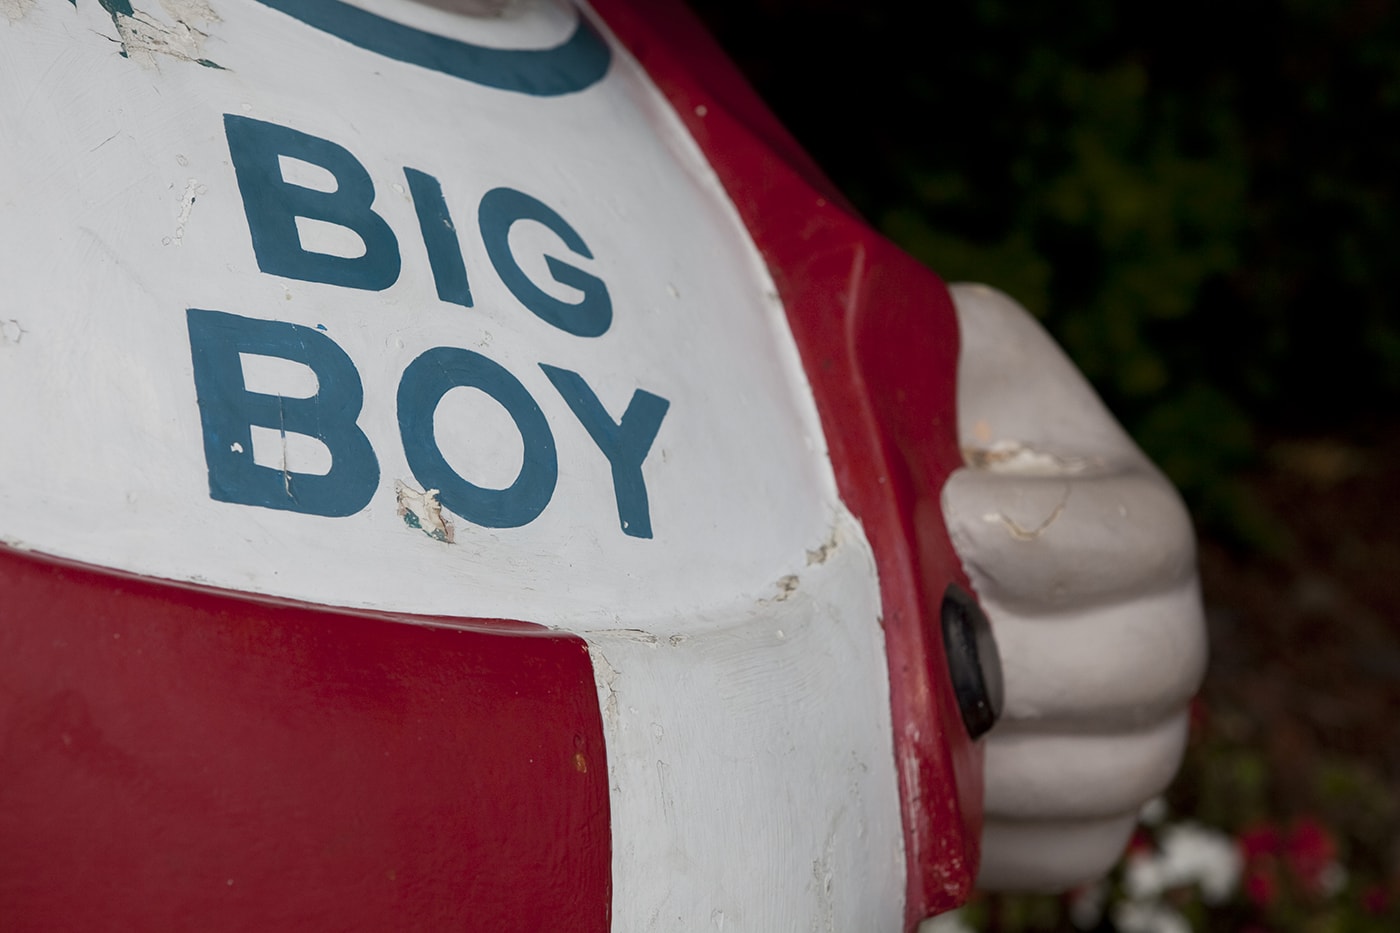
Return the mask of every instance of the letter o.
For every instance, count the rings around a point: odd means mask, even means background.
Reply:
[[[398,416],[405,455],[412,473],[425,489],[437,488],[441,504],[471,523],[494,528],[520,527],[534,520],[549,503],[557,482],[558,470],[555,442],[544,414],[525,387],[501,365],[480,354],[460,348],[438,347],[426,351],[409,364],[401,378],[397,398]],[[520,432],[524,448],[523,464],[514,482],[508,488],[496,489],[478,486],[458,475],[444,458],[434,436],[434,416],[441,398],[454,387],[479,388],[505,408]]]

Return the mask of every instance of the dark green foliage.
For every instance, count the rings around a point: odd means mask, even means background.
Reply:
[[[1254,437],[1261,432],[1336,431],[1392,410],[1400,399],[1400,276],[1390,254],[1400,240],[1395,181],[1400,158],[1400,20],[1386,3],[1185,4],[1169,7],[1084,0],[1041,6],[988,0],[951,4],[707,0],[696,6],[786,124],[873,223],[949,280],[982,280],[1006,290],[1041,317],[1147,449],[1181,485],[1204,521],[1259,546],[1286,546],[1235,474],[1257,456]]]

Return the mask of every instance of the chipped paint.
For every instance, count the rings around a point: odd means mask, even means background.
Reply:
[[[660,641],[655,634],[639,629],[606,629],[602,630],[580,632],[581,634],[612,639],[621,639],[647,645],[657,645]],[[672,645],[676,645],[673,640]]]
[[[16,319],[0,321],[0,344],[18,345],[26,332]]]
[[[963,447],[962,454],[968,466],[1000,474],[1030,476],[1076,474],[1086,472],[1102,466],[1101,458],[1067,457],[1037,449],[1017,441],[1003,440],[981,447]]]
[[[799,576],[795,574],[789,574],[780,578],[776,583],[779,592],[775,599],[780,602],[786,600],[798,589],[800,582]]]
[[[178,246],[182,245],[188,223],[198,196],[202,195],[208,191],[207,186],[200,183],[197,179],[191,178],[187,181],[182,197],[180,210],[177,216],[175,233],[171,237],[163,238],[163,245],[168,245]]]
[[[35,5],[36,0],[0,0],[0,11],[10,22],[16,22],[23,18]]]
[[[397,513],[408,527],[418,529],[431,538],[449,544],[454,543],[454,529],[450,520],[444,516],[438,499],[439,489],[420,491],[396,479]]]
[[[121,43],[123,56],[146,67],[156,68],[158,55],[222,70],[221,66],[205,57],[204,44],[210,37],[206,28],[222,19],[205,0],[161,0],[161,5],[171,21],[165,21],[148,11],[135,9],[128,0],[98,0],[111,17]],[[0,0],[0,3],[23,3],[27,0]]]
[[[839,545],[838,530],[834,526],[830,535],[818,548],[806,550],[806,561],[808,566],[823,564],[830,558]]]

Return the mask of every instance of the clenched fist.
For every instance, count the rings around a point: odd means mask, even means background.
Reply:
[[[953,474],[944,490],[943,510],[951,536],[992,624],[1004,671],[1005,703],[1002,719],[988,737],[981,887],[992,889],[1058,889],[1092,879],[1112,867],[1132,831],[1139,806],[1164,788],[1179,765],[1187,733],[1187,705],[1204,672],[1206,643],[1190,520],[1174,489],[1125,434],[1072,364],[1032,318],[1007,296],[984,286],[960,285],[952,289],[962,333],[958,383],[959,438],[967,466]]]

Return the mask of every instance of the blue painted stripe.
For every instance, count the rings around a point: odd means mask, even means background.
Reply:
[[[562,44],[548,49],[501,49],[471,44],[404,25],[339,0],[259,0],[266,5],[358,47],[389,58],[430,69],[488,87],[536,96],[556,96],[584,90],[604,77],[611,59],[610,49],[603,38],[580,11],[575,32]]]

